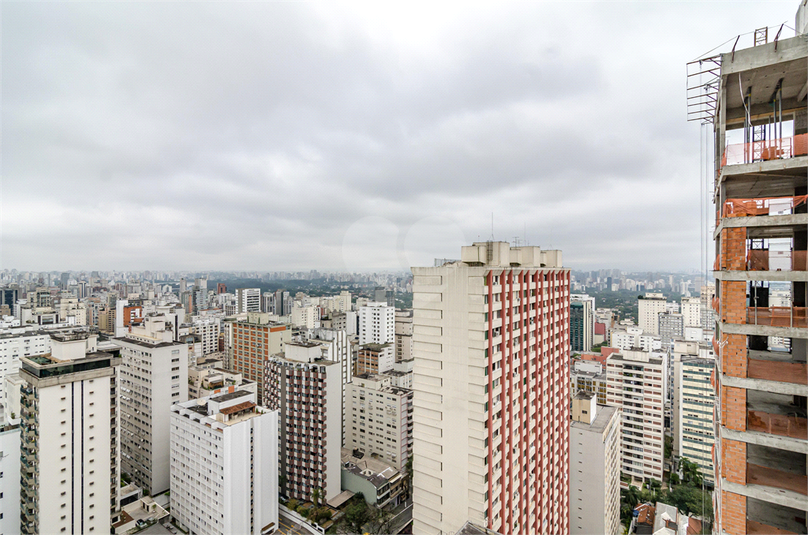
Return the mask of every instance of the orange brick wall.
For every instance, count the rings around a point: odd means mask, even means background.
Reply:
[[[721,281],[720,286],[721,287],[720,294],[722,321],[735,324],[746,324],[746,283],[743,281]]]
[[[721,231],[721,245],[720,252],[722,259],[719,263],[719,267],[725,270],[738,271],[742,271],[746,270],[746,236],[747,232],[745,227],[739,228],[728,228]]]
[[[746,431],[746,390],[741,388],[723,386],[721,397],[721,416],[722,424],[730,429],[738,431]]]
[[[722,349],[722,372],[727,375],[734,377],[747,377],[747,341],[745,335],[733,334],[724,334],[724,341],[725,343]]]
[[[747,533],[746,518],[746,497],[726,491],[722,491],[722,527],[727,533],[735,535],[741,535]]]
[[[722,466],[721,464],[722,477],[733,483],[746,484],[747,443],[726,439],[722,439]]]

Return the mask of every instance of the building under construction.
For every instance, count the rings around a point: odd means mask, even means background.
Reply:
[[[754,31],[754,41],[743,48],[740,36],[731,52],[699,60],[688,65],[688,118],[713,124],[715,154],[714,199],[716,209],[715,248],[716,308],[715,352],[719,360],[712,380],[716,390],[714,463],[715,469],[715,533],[808,533],[808,429],[805,410],[808,393],[806,293],[806,250],[808,246],[808,126],[805,97],[808,90],[808,36],[806,32],[807,0],[801,0],[794,31],[785,26]]]

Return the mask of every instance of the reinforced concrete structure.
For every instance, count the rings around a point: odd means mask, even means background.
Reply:
[[[569,533],[569,330],[570,270],[562,267],[561,251],[543,251],[536,247],[511,247],[507,242],[481,242],[461,248],[461,261],[449,261],[437,267],[413,267],[414,433],[413,534],[452,534],[469,521],[501,533]]]
[[[259,404],[266,404],[264,397],[264,373],[267,359],[273,355],[283,352],[285,344],[292,340],[292,331],[290,325],[272,322],[268,314],[250,313],[246,320],[233,322],[230,326],[231,342],[231,364],[228,368],[241,373],[244,378],[256,382],[258,386]]]
[[[699,60],[688,67],[711,74],[709,82],[693,89],[712,94],[713,106],[694,118],[713,124],[715,137],[714,171],[716,300],[715,343],[718,357],[714,381],[716,396],[716,441],[714,455],[716,480],[714,533],[806,533],[808,504],[808,428],[805,409],[808,392],[806,297],[806,250],[808,246],[808,111],[805,106],[808,89],[808,37],[805,33],[806,2],[802,0],[796,19],[797,36],[786,39],[784,27],[775,34],[764,28],[755,31],[754,47],[738,45],[730,52]],[[790,288],[790,299],[785,306],[773,306],[769,299],[770,292],[776,285]],[[777,351],[770,342],[775,337],[788,342],[786,351]]]

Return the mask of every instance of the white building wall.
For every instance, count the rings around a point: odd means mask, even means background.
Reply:
[[[359,344],[362,345],[370,343],[382,344],[395,342],[395,308],[384,303],[370,302],[365,306],[358,309],[359,319]]]
[[[3,493],[0,497],[0,533],[7,535],[20,534],[20,427],[0,431],[0,489]]]
[[[4,379],[7,375],[16,374],[19,370],[19,358],[49,353],[51,345],[49,335],[33,331],[25,332],[25,329],[19,329],[15,332],[4,334],[0,334],[0,399],[3,399]]]

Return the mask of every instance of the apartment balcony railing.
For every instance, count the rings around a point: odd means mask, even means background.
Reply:
[[[780,159],[787,159],[804,155],[808,155],[808,134],[802,134],[791,137],[728,145],[724,151],[721,163],[722,168],[726,165],[733,165]]]
[[[747,307],[747,324],[778,327],[791,327],[804,328],[808,327],[808,309],[805,307],[795,307]]]
[[[765,358],[770,353],[761,351],[756,353],[754,350],[750,350],[747,366],[747,377],[754,379],[758,379],[781,382],[808,385],[808,363],[783,359],[784,358]],[[783,356],[791,356],[787,353],[782,353]],[[778,355],[773,352],[772,356]]]
[[[748,430],[798,439],[808,439],[808,420],[794,413],[789,415],[781,414],[774,414],[758,410],[747,410],[747,428]]]
[[[804,495],[808,495],[808,475],[787,472],[770,467],[766,467],[748,463],[747,466],[747,484],[756,484],[795,492]]]

